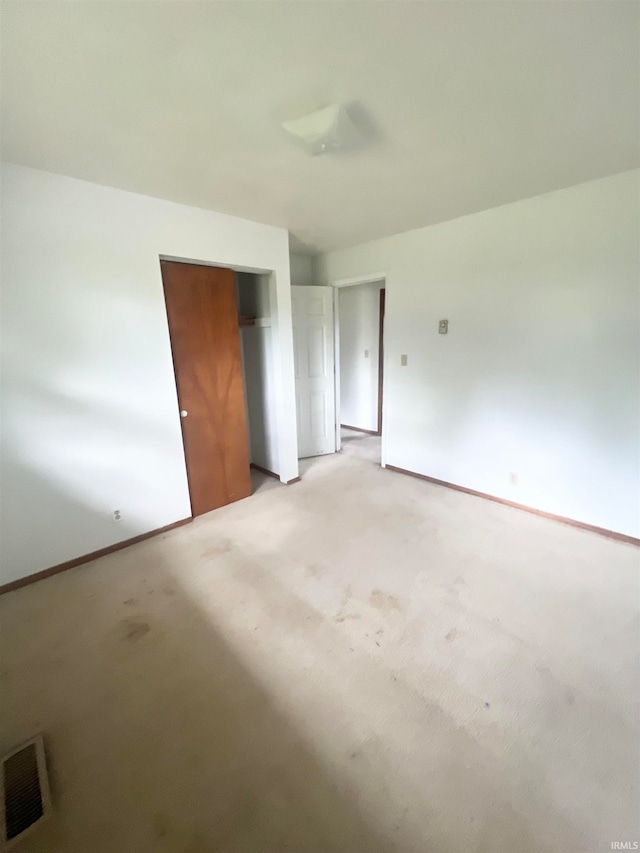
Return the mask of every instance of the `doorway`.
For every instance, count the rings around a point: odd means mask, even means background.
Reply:
[[[336,437],[337,449],[358,449],[359,455],[374,456],[381,462],[381,440],[383,429],[384,376],[384,325],[386,289],[384,279],[375,279],[336,287],[336,402],[338,431]]]
[[[239,272],[236,276],[237,297],[239,309],[242,360],[248,431],[249,460],[251,468],[278,479],[278,424],[276,406],[274,331],[274,314],[272,300],[270,275]]]

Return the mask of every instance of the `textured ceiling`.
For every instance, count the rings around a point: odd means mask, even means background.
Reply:
[[[294,246],[315,251],[341,247],[450,218],[635,167],[639,161],[639,4],[635,2],[346,2],[279,2],[2,2],[2,156],[9,161],[289,228]],[[354,104],[369,123],[369,145],[358,152],[311,158],[295,147],[280,128],[280,122],[335,101]]]

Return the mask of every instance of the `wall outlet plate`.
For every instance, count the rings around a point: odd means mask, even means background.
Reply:
[[[444,319],[439,321],[439,334],[447,334],[448,332],[448,320]]]

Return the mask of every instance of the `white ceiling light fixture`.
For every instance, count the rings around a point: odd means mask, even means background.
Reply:
[[[283,122],[282,127],[301,144],[310,155],[317,155],[342,151],[356,147],[361,140],[360,132],[350,116],[346,107],[339,104],[333,104],[299,118]]]

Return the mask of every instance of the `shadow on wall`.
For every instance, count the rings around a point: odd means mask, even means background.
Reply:
[[[153,417],[127,409],[122,401],[96,395],[89,403],[81,394],[53,390],[26,373],[3,382],[3,393],[10,402],[11,415],[4,417],[1,464],[1,536],[0,585],[160,527],[156,520],[159,510],[166,523],[189,514],[187,494],[178,468],[178,478],[161,466],[176,455],[170,429],[166,429]],[[111,512],[119,508],[132,527],[114,523]]]
[[[216,627],[181,589],[179,556],[165,535],[3,596],[0,600],[4,710],[0,743],[3,752],[41,730],[45,735],[55,815],[20,846],[24,853],[55,851],[67,853],[143,853],[147,851],[245,851],[251,853],[266,851],[388,851],[394,846],[377,834],[358,807],[358,792],[334,780],[276,699],[261,687]],[[230,549],[226,544],[212,545],[200,555],[204,572],[215,574],[215,562]],[[90,512],[67,495],[57,497],[82,524],[91,524]],[[238,640],[248,652],[261,641],[258,629]],[[243,559],[243,572],[261,570]]]
[[[177,401],[159,263],[156,276],[130,265],[112,267],[113,258],[103,258],[88,236],[81,255],[67,257],[53,237],[54,257],[46,255],[23,270],[7,267],[7,285],[3,290],[2,380],[3,434],[3,563],[1,584],[167,524],[190,513]],[[113,524],[112,511],[119,508],[133,533]],[[105,266],[96,278],[96,256],[103,259]],[[23,273],[29,286],[20,286]]]

